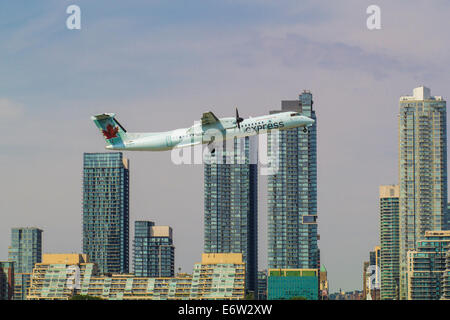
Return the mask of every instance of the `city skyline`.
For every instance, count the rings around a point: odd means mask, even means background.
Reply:
[[[319,108],[320,129],[318,133],[318,202],[321,261],[327,268],[332,293],[338,289],[359,289],[361,285],[361,263],[369,249],[378,244],[379,216],[377,189],[380,184],[397,183],[397,126],[398,96],[410,94],[411,89],[424,84],[447,99],[450,70],[449,44],[444,40],[450,23],[445,17],[449,3],[440,2],[440,8],[415,1],[406,5],[379,1],[383,14],[383,28],[378,31],[368,31],[365,26],[365,9],[371,3],[347,1],[338,4],[307,0],[301,8],[293,1],[286,1],[283,6],[265,3],[200,4],[190,6],[136,4],[136,8],[125,10],[122,4],[108,7],[106,2],[79,1],[85,19],[79,33],[65,29],[65,4],[46,0],[39,6],[17,1],[1,5],[0,15],[5,27],[0,29],[0,36],[5,39],[1,46],[0,106],[1,124],[5,131],[0,158],[2,180],[9,182],[0,186],[1,208],[4,221],[0,227],[0,259],[6,260],[10,228],[18,226],[34,226],[44,230],[44,252],[81,252],[80,176],[83,152],[104,152],[103,143],[89,118],[93,114],[112,111],[120,112],[122,121],[138,129],[155,131],[191,125],[204,111],[212,110],[219,116],[231,115],[237,103],[242,117],[260,115],[279,106],[280,100],[293,99],[304,89],[310,89]],[[130,221],[150,219],[174,228],[178,267],[188,271],[201,255],[203,217],[202,166],[177,166],[171,163],[169,152],[157,155],[149,153],[127,154],[132,164]],[[263,252],[267,242],[265,178],[261,176],[259,192],[260,270],[267,264],[267,255]],[[427,45],[416,46],[416,38],[426,39]],[[404,21],[417,21],[413,26]]]

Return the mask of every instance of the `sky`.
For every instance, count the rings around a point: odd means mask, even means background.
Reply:
[[[433,95],[450,97],[450,43],[448,39],[450,2],[443,0],[421,1],[349,0],[333,1],[311,0],[185,0],[161,1],[137,0],[124,1],[50,0],[34,1],[17,0],[0,2],[0,170],[0,260],[7,260],[11,227],[35,226],[43,229],[44,253],[81,252],[82,230],[82,152],[106,152],[103,139],[90,119],[91,114],[114,112],[122,125],[130,131],[163,131],[192,125],[206,111],[212,111],[219,117],[233,116],[236,105],[242,117],[262,115],[280,107],[280,100],[294,100],[305,89],[312,91],[318,126],[318,207],[321,259],[328,271],[331,291],[362,289],[362,265],[375,245],[379,244],[378,185],[397,183],[397,117],[399,96],[412,94],[413,88],[423,85],[430,87]],[[145,219],[173,227],[176,250],[176,268],[191,273],[194,263],[200,261],[203,245],[203,167],[199,165],[174,165],[169,152],[125,152],[130,161],[130,223],[132,240],[134,220]],[[267,268],[267,177],[261,176],[259,183],[259,269]],[[67,7],[73,3],[81,7],[81,30],[70,30],[66,28]],[[374,3],[381,8],[381,30],[368,30],[366,8]]]

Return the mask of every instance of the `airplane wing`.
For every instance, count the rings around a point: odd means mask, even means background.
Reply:
[[[211,112],[205,112],[207,113],[203,113],[201,120],[202,121],[202,125],[207,125],[212,124],[219,121],[219,119]]]

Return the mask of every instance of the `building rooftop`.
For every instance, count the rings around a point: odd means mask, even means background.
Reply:
[[[202,254],[202,260],[201,264],[241,264],[243,263],[242,254],[240,253],[211,253],[209,254],[206,253]]]
[[[443,98],[440,96],[431,96],[431,90],[428,88],[424,86],[419,86],[421,87],[414,88],[413,91],[413,95],[411,96],[402,96],[400,97],[400,101],[417,101],[430,100],[443,101]]]
[[[76,264],[85,263],[89,262],[88,256],[85,254],[81,254],[75,253],[71,254],[67,254],[61,253],[63,254],[43,254],[42,263],[43,264],[66,264],[71,265]]]

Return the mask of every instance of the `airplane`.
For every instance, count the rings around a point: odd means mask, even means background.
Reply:
[[[233,138],[239,138],[261,134],[274,130],[285,130],[299,127],[303,127],[303,132],[308,132],[307,128],[313,125],[314,120],[297,112],[284,112],[245,119],[241,118],[236,107],[236,117],[217,118],[212,111],[203,113],[201,121],[188,128],[184,128],[163,132],[135,133],[129,133],[125,129],[117,120],[114,113],[105,113],[93,116],[91,118],[102,133],[106,141],[106,149],[113,150],[148,151],[164,151],[176,148],[190,147],[196,145],[203,144],[207,144],[212,154],[215,150],[214,143]]]

